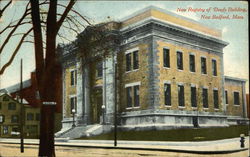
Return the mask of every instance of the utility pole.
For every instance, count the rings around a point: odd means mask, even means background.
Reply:
[[[117,145],[117,60],[116,62],[117,58],[115,58],[115,54],[113,52],[113,60],[114,76],[114,147],[118,146]]]
[[[21,143],[20,148],[21,153],[25,152],[24,151],[24,140],[23,133],[24,117],[24,110],[22,94],[23,84],[23,80],[22,76],[23,70],[23,63],[21,58],[20,73],[20,95],[19,93],[20,97],[20,104],[21,102],[20,107],[20,145]]]

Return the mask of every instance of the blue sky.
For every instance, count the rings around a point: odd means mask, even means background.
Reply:
[[[248,9],[248,2],[232,1],[219,2],[215,1],[207,2],[209,1],[183,1],[179,2],[173,1],[78,1],[74,8],[89,19],[92,23],[96,23],[110,20],[119,20],[137,11],[149,6],[155,6],[195,20],[205,25],[222,30],[223,34],[223,40],[230,44],[224,49],[224,67],[226,75],[248,79],[249,73],[248,67],[249,63],[248,38],[248,12],[216,12],[212,10],[208,13],[196,12],[177,12],[177,8],[184,8],[186,9],[190,7],[194,9],[197,8],[205,9],[209,8],[213,9],[216,7],[221,9],[230,7],[233,8],[243,8]],[[30,77],[30,73],[34,68],[34,54],[32,45],[28,44],[25,44],[16,58],[13,65],[10,67],[0,79],[0,88],[2,88],[17,83],[19,80],[19,66],[20,58],[24,58],[24,78],[27,79]],[[236,14],[245,18],[243,19],[218,20],[212,19],[208,20],[199,18],[204,14],[207,15],[229,15],[231,16]],[[15,15],[20,14],[22,10],[17,8],[16,6],[22,7],[24,3],[18,2],[13,6],[13,9],[8,16],[5,16],[1,22],[0,29],[2,24],[9,19],[15,17]],[[9,56],[10,52],[1,55],[1,66],[4,62]],[[72,35],[68,38],[72,40],[76,37]],[[5,50],[8,51],[11,47],[11,46]],[[0,43],[3,43],[2,39]],[[12,44],[15,44],[14,40]],[[248,82],[247,84],[247,90],[248,88]]]

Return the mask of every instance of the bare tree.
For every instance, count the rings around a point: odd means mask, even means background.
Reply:
[[[22,35],[22,36],[10,58],[0,69],[0,75],[2,75],[6,69],[11,65],[16,55],[24,43],[34,43],[35,57],[36,79],[37,92],[39,96],[41,109],[40,133],[39,156],[46,156],[50,157],[55,156],[54,143],[54,114],[55,106],[47,104],[53,104],[50,102],[55,102],[55,96],[57,88],[55,86],[56,82],[56,78],[59,77],[57,72],[59,65],[56,59],[56,41],[57,37],[60,33],[60,28],[67,28],[73,30],[77,33],[76,28],[70,25],[79,26],[85,26],[87,21],[88,25],[89,23],[86,18],[73,9],[73,7],[77,0],[70,0],[66,5],[62,4],[58,4],[57,0],[45,0],[41,2],[38,0],[31,0],[26,2],[26,7],[23,14],[18,20],[12,21],[5,27],[0,31],[0,35],[7,34],[0,47],[0,54],[4,52],[4,48],[6,48],[6,45],[10,44],[10,39],[17,35]],[[11,7],[12,0],[5,3],[7,4],[0,11],[0,18],[8,11],[8,7]],[[33,32],[33,39],[28,41],[24,41],[29,36],[31,36],[31,32]],[[23,26],[26,28],[26,32],[20,32],[19,28]],[[77,15],[84,21],[81,21],[69,13]],[[60,14],[57,7],[61,7],[62,12]],[[19,33],[15,33],[19,30]]]

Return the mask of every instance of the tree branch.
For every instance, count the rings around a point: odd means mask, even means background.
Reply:
[[[11,37],[16,30],[20,24],[28,14],[27,15],[27,10],[29,3],[28,3],[26,7],[26,8],[25,12],[16,25],[16,27],[14,27],[10,33],[8,35],[6,39],[5,39],[3,44],[0,49],[0,54],[1,54],[4,48],[9,41]]]
[[[78,12],[72,8],[71,11],[78,15],[80,17],[90,25],[92,24],[83,16]],[[61,4],[59,4],[57,5],[65,8],[66,8],[66,6]]]
[[[76,3],[76,0],[70,0],[70,1],[63,13],[60,19],[59,20],[56,25],[58,25],[56,27],[58,28],[54,31],[56,31],[56,34],[59,30],[63,22],[72,8],[75,3]]]
[[[32,30],[32,29],[33,28],[29,29],[29,31],[24,34],[20,40],[18,45],[14,51],[11,57],[7,63],[2,67],[0,71],[0,75],[2,75],[6,69],[6,68],[10,66],[19,50],[22,45],[23,42],[25,38]]]
[[[6,9],[12,2],[12,0],[10,0],[4,7],[4,8],[0,10],[0,18],[1,18],[3,14]]]

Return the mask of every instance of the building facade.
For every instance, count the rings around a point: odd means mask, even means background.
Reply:
[[[0,137],[8,138],[13,137],[18,137],[20,136],[20,132],[21,122],[20,124],[21,118],[21,106],[20,102],[14,99],[10,96],[7,94],[1,94],[0,99]],[[24,123],[23,130],[25,139],[26,138],[37,138],[39,137],[40,127],[40,109],[38,108],[32,107],[26,103],[28,102],[24,100],[24,115],[25,115],[24,119]]]
[[[63,127],[60,136],[67,130],[72,127],[72,122],[84,127],[95,124],[101,124],[110,125],[114,123],[114,113],[115,107],[117,108],[119,128],[126,130],[135,129],[141,130],[148,129],[168,129],[182,127],[203,127],[226,126],[246,120],[246,114],[245,85],[246,80],[224,77],[223,48],[229,44],[223,41],[221,31],[213,28],[210,28],[190,19],[185,18],[170,12],[154,7],[148,7],[118,22],[111,22],[120,25],[116,29],[120,38],[120,42],[116,49],[113,49],[110,57],[106,58],[102,62],[83,67],[81,63],[81,59],[77,57],[77,48],[72,44],[61,46],[59,52],[62,64],[63,82],[63,119],[62,123]],[[226,104],[226,97],[230,103]],[[72,112],[75,108],[76,113]]]

